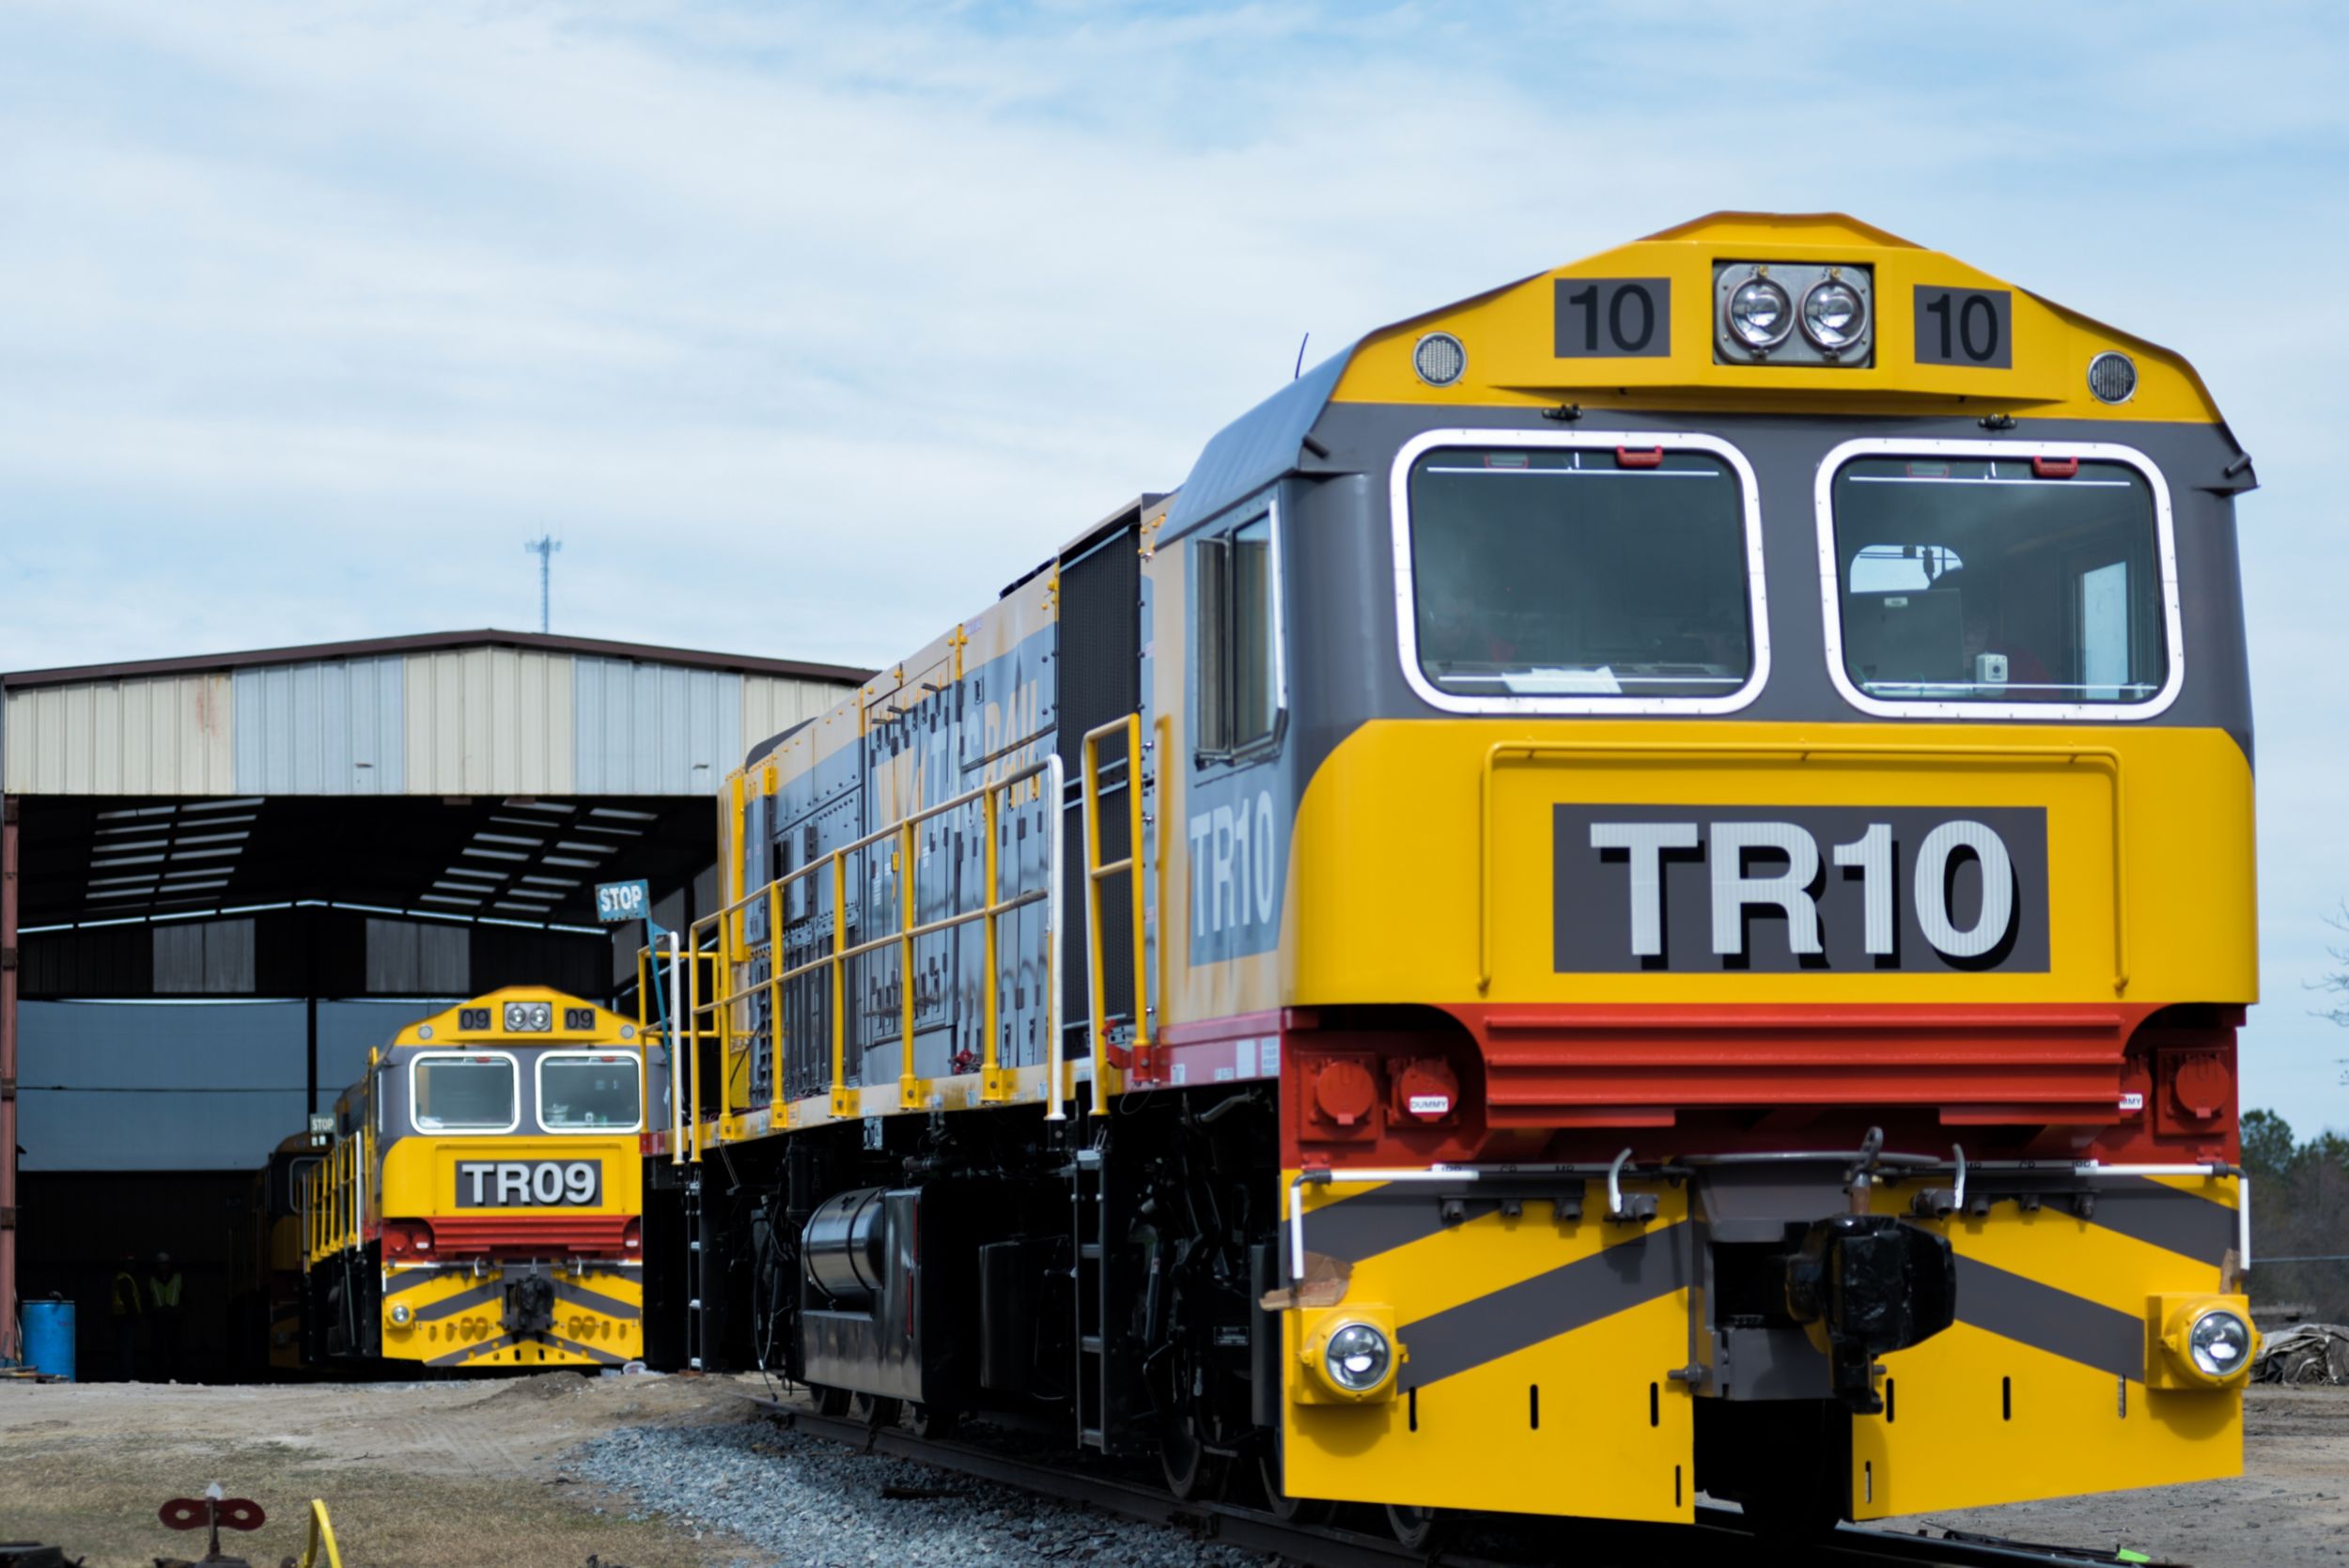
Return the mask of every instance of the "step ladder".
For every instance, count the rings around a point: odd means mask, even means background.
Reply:
[[[1078,1149],[1069,1172],[1072,1203],[1074,1317],[1076,1356],[1075,1383],[1079,1443],[1083,1447],[1108,1452],[1109,1358],[1109,1289],[1106,1227],[1109,1219],[1103,1151],[1097,1147]]]
[[[683,1197],[684,1226],[688,1238],[687,1280],[690,1292],[684,1321],[685,1366],[695,1372],[705,1370],[705,1303],[712,1285],[706,1273],[708,1253],[703,1234],[702,1165],[697,1161],[686,1166]]]

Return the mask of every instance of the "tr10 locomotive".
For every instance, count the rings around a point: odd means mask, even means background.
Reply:
[[[1210,440],[1179,490],[1124,506],[840,706],[755,748],[720,793],[723,907],[648,960],[675,989],[681,1097],[648,1140],[655,1350],[677,1360],[771,1366],[880,1420],[908,1404],[928,1427],[988,1410],[1058,1422],[1073,1445],[1159,1455],[1178,1493],[1251,1474],[1284,1514],[1347,1499],[1383,1505],[1407,1541],[1455,1509],[1687,1521],[1700,1488],[1794,1526],[2234,1474],[2249,1354],[2245,1182],[2236,1169],[2235,1036],[2255,993],[2250,721],[2232,511],[2251,466],[2181,357],[1846,217],[1718,214],[1370,334]]]

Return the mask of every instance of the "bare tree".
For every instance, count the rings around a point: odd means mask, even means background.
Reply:
[[[2349,998],[2349,945],[2327,945],[2326,952],[2336,968],[2310,985],[2310,988],[2333,997]],[[2349,1002],[2316,1010],[2316,1015],[2343,1027],[2349,1027]],[[2325,917],[2326,924],[2349,937],[2349,901],[2344,901],[2341,913]]]

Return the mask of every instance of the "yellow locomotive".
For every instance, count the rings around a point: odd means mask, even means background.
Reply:
[[[1159,1454],[1178,1493],[1251,1471],[1280,1511],[1371,1501],[1416,1543],[1450,1510],[1688,1521],[1700,1488],[1792,1526],[2234,1474],[2249,1353],[2246,1187],[2236,1167],[2235,1033],[2255,993],[2250,721],[2232,507],[2254,476],[2204,386],[2181,357],[1850,218],[1721,213],[1377,331],[1209,441],[1180,489],[1118,510],[852,700],[754,751],[719,797],[724,903],[673,954],[686,1081],[653,1163],[656,1270],[682,1269],[675,1343],[692,1359],[771,1364],[879,1419],[906,1402],[930,1425],[987,1408],[1062,1421],[1075,1445]]]
[[[402,1030],[337,1103],[318,1160],[300,1175],[303,1254],[302,1360],[312,1365],[349,1361],[407,1362],[437,1369],[502,1370],[622,1364],[642,1355],[641,1135],[652,1085],[638,1024],[582,1000],[542,987],[508,987],[460,1004]]]

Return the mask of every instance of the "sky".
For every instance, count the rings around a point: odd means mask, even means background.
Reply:
[[[556,631],[861,664],[910,652],[1135,492],[1178,485],[1203,441],[1311,360],[1381,324],[1720,208],[1846,211],[2189,355],[2213,388],[2263,482],[2239,507],[2258,715],[2263,1000],[2245,1038],[2245,1103],[2349,1130],[2348,1032],[2312,1016],[2349,874],[2345,510],[2333,404],[2348,357],[2349,32],[2332,5],[2114,3],[2040,8],[1619,3],[748,4],[0,1],[0,669],[478,627],[535,628],[538,577],[522,542],[552,531]]]

